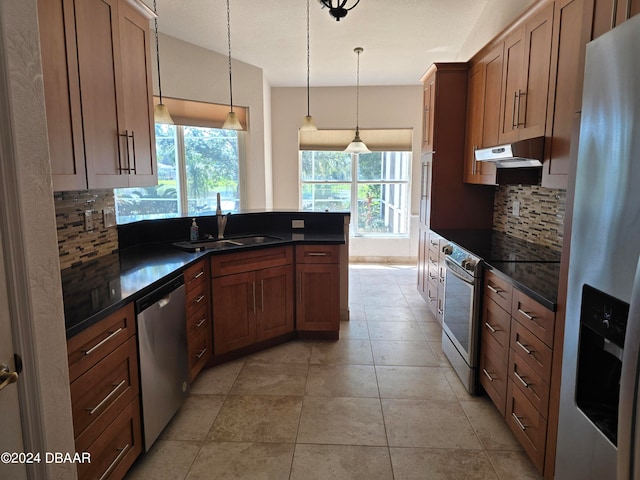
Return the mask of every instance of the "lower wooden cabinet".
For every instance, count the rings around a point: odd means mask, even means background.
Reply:
[[[339,246],[328,245],[322,246],[301,245],[296,247],[296,265],[297,287],[296,314],[296,329],[300,332],[333,332],[338,335],[340,325],[339,310]]]
[[[139,390],[138,357],[134,307],[131,303],[68,340],[68,351],[72,408],[76,451],[91,453],[91,462],[78,464],[78,479],[98,478],[121,479],[142,451],[142,437]]]
[[[212,329],[210,307],[210,280],[208,272],[208,263],[205,259],[191,266],[184,271],[186,304],[187,341],[189,376],[191,383],[208,361],[212,354]]]
[[[213,306],[213,339],[214,355],[221,355],[272,338],[292,332],[294,328],[294,317],[293,256],[292,247],[273,248],[213,257],[211,261],[211,272],[213,277],[211,287]]]

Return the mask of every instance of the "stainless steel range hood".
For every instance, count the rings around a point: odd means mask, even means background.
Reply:
[[[544,137],[537,137],[531,139],[523,140],[508,144],[487,148],[479,149],[475,151],[475,157],[477,161],[481,161],[492,162],[499,168],[537,167],[542,166],[544,151]]]

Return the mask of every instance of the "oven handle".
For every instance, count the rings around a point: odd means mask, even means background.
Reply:
[[[462,281],[470,285],[474,285],[474,282],[475,278],[469,275],[470,276],[464,276],[464,277],[457,272],[456,273],[456,268],[460,268],[458,266],[447,258],[445,258],[445,262],[447,266],[447,271]]]

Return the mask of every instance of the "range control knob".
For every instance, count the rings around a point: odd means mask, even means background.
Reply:
[[[451,255],[453,252],[453,246],[449,244],[447,245],[446,245],[442,248],[442,252],[447,255]]]
[[[470,257],[467,257],[462,263],[463,268],[467,270],[472,271],[474,270],[478,262]]]

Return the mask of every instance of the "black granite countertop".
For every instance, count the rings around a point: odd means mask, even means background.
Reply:
[[[156,288],[172,275],[180,272],[193,263],[206,256],[223,254],[232,251],[263,248],[279,245],[306,244],[345,244],[345,233],[321,233],[317,232],[305,233],[271,233],[277,240],[255,245],[242,246],[230,245],[222,249],[189,252],[164,243],[133,246],[96,259],[92,261],[68,268],[61,272],[64,302],[66,335],[70,338],[127,304],[140,298]]]

